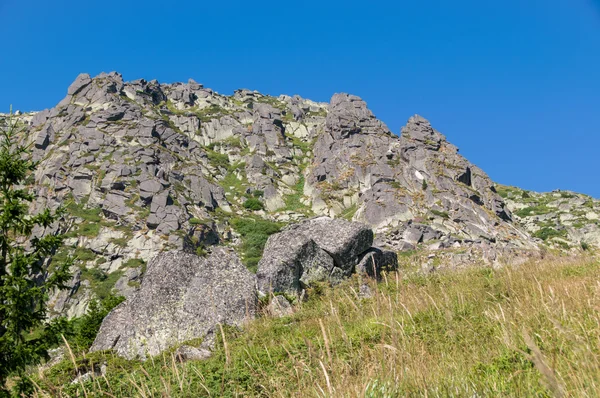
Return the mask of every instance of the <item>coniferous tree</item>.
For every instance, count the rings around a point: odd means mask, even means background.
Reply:
[[[28,384],[24,373],[27,366],[47,357],[48,348],[57,343],[60,338],[60,328],[64,326],[65,321],[47,322],[47,295],[55,289],[64,288],[64,284],[70,277],[69,273],[70,261],[60,264],[52,264],[49,260],[62,243],[62,236],[52,233],[38,233],[50,227],[62,217],[63,212],[62,207],[54,211],[46,208],[35,214],[29,213],[30,204],[34,199],[26,185],[27,178],[31,176],[38,163],[32,161],[28,147],[19,142],[21,130],[11,111],[11,116],[0,120],[0,397],[8,395],[6,384],[8,376],[15,375],[17,389],[22,390]]]

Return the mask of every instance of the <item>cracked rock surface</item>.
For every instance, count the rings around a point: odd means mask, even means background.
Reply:
[[[50,298],[54,315],[81,316],[92,299],[101,299],[108,294],[132,296],[145,281],[149,261],[166,250],[209,253],[225,244],[241,253],[247,238],[236,226],[239,220],[262,220],[281,225],[301,224],[284,230],[289,239],[271,237],[258,276],[261,291],[268,283],[294,293],[312,281],[327,280],[333,283],[360,269],[368,273],[366,251],[372,247],[393,252],[426,250],[438,253],[452,265],[476,262],[495,264],[505,257],[517,260],[525,253],[536,253],[541,243],[562,250],[579,250],[583,247],[600,245],[600,202],[568,191],[539,194],[497,185],[482,170],[464,158],[452,144],[423,117],[412,115],[397,135],[378,119],[360,97],[344,93],[334,94],[328,104],[293,95],[271,96],[243,89],[225,96],[195,81],[167,84],[142,79],[126,82],[119,73],[111,72],[92,77],[82,73],[66,90],[66,97],[51,109],[16,116],[24,129],[22,139],[32,147],[34,159],[40,162],[31,185],[37,199],[32,208],[67,206],[70,216],[61,231],[69,237],[56,259],[77,256],[71,288]],[[356,221],[375,233],[374,243],[361,234],[356,247],[336,246],[337,240],[351,232],[339,226],[334,235],[317,234],[317,218]],[[311,223],[311,240],[299,231]],[[393,261],[375,250],[368,258],[388,258],[383,263]],[[288,269],[267,265],[297,262]],[[311,266],[304,265],[302,258],[311,258]]]

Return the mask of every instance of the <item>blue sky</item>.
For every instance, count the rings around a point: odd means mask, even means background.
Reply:
[[[237,88],[255,89],[268,94],[295,94],[326,102],[334,92],[349,92],[363,97],[375,114],[397,133],[411,114],[420,113],[461,149],[461,153],[488,173],[495,181],[537,191],[568,189],[600,197],[600,5],[598,0],[516,0],[492,1],[470,0],[372,1],[305,1],[301,2],[249,1],[239,2],[103,0],[78,1],[0,0],[0,111],[6,112],[11,103],[20,110],[37,110],[54,106],[65,94],[68,86],[80,72],[120,71],[126,80],[155,78],[162,82],[186,81],[191,77],[225,95]]]

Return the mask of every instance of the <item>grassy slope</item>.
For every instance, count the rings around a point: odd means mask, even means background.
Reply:
[[[518,268],[462,270],[458,272],[407,276],[406,272],[389,275],[380,285],[372,285],[373,299],[358,299],[356,278],[340,288],[312,292],[312,298],[299,307],[293,316],[279,319],[262,317],[250,323],[244,332],[226,330],[217,345],[214,356],[207,361],[176,364],[170,353],[143,363],[118,359],[106,354],[93,354],[78,363],[108,362],[107,376],[83,383],[88,396],[133,396],[169,396],[184,397],[207,396],[361,396],[376,397],[409,396],[594,396],[600,387],[600,263],[589,258],[575,259],[561,258],[528,263]],[[44,392],[40,396],[74,396],[76,391],[83,392],[81,383],[70,384],[74,374],[72,362],[64,361],[36,380]]]

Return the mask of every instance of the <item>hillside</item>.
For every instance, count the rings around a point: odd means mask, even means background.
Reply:
[[[600,201],[589,196],[568,191],[557,190],[549,193],[539,193],[525,190],[514,187],[500,186],[498,191],[522,228],[533,236],[552,246],[570,250],[573,246],[582,248],[586,250],[596,247],[600,247]]]
[[[600,304],[597,281],[600,276],[597,259],[562,257],[494,270],[488,267],[426,275],[410,272],[412,259],[406,257],[400,274],[392,273],[380,285],[372,284],[374,295],[367,299],[358,297],[359,284],[355,278],[336,288],[313,291],[309,300],[296,307],[293,314],[275,319],[267,313],[247,325],[243,332],[226,327],[220,334],[211,358],[180,363],[172,350],[145,362],[125,360],[109,353],[97,352],[70,359],[68,354],[52,368],[37,374],[34,379],[40,388],[39,396],[68,397],[85,394],[89,396],[188,397],[280,396],[291,397],[358,397],[383,398],[400,396],[465,397],[479,396],[544,397],[576,397],[595,396],[600,382],[599,320],[597,309]]]
[[[65,203],[73,216],[68,231],[67,249],[57,255],[59,259],[72,252],[81,260],[70,291],[52,298],[54,312],[82,316],[91,297],[106,297],[114,286],[119,295],[129,296],[138,287],[147,262],[163,250],[182,249],[204,253],[216,244],[236,247],[247,267],[255,270],[267,234],[286,224],[320,214],[367,223],[375,230],[378,245],[401,251],[426,247],[454,266],[476,262],[522,261],[522,254],[535,255],[538,247],[529,230],[518,223],[487,174],[458,154],[458,149],[421,117],[412,116],[398,137],[376,118],[359,97],[336,93],[329,104],[284,95],[272,98],[250,90],[238,90],[231,96],[223,96],[193,81],[171,84],[140,80],[125,83],[117,72],[91,77],[81,74],[68,89],[66,97],[53,109],[18,116],[27,125],[26,139],[34,145],[34,157],[41,161],[33,186],[38,198],[37,208],[47,202],[52,208]],[[249,233],[247,225],[262,219],[259,233]],[[258,245],[251,240],[259,234]]]
[[[317,385],[308,395],[395,396],[429,390],[433,395],[498,394],[520,391],[522,395],[586,391],[597,363],[581,368],[581,380],[564,363],[579,358],[580,344],[558,354],[548,349],[564,342],[555,332],[540,332],[551,324],[559,331],[567,330],[592,313],[597,260],[594,255],[600,244],[600,201],[572,192],[537,193],[495,183],[420,115],[410,117],[397,136],[372,114],[363,100],[350,94],[334,94],[328,104],[285,95],[274,97],[243,89],[227,97],[195,82],[167,84],[142,80],[125,82],[117,72],[97,76],[79,75],[67,90],[67,96],[52,109],[15,116],[22,130],[20,139],[31,147],[38,169],[28,184],[36,199],[31,209],[66,207],[65,219],[35,234],[66,234],[66,244],[52,259],[53,263],[75,256],[69,289],[50,294],[51,317],[67,316],[79,333],[68,337],[75,352],[56,351],[53,366],[35,380],[39,389],[55,396],[91,391],[144,396],[168,390],[170,395],[188,396],[201,388],[209,395],[289,395],[298,388]],[[162,361],[169,381],[161,380],[155,360]],[[560,312],[543,305],[548,301],[563,303]],[[129,372],[146,374],[143,379],[125,378]],[[356,369],[360,358],[365,360],[366,369]],[[587,307],[577,304],[588,294]],[[578,313],[566,317],[567,306]],[[446,371],[454,368],[456,380]],[[429,381],[422,385],[417,374]]]

